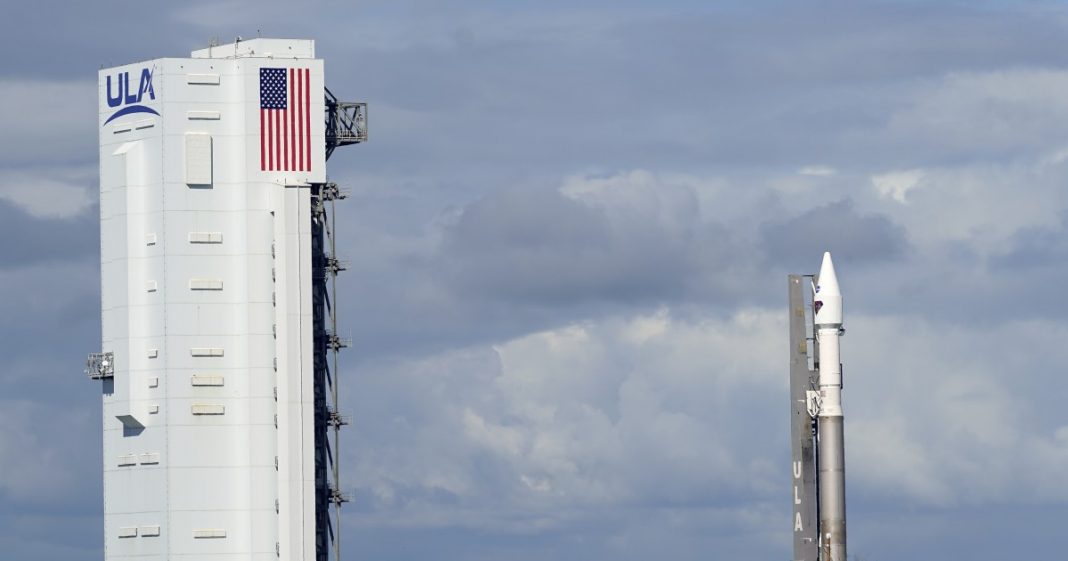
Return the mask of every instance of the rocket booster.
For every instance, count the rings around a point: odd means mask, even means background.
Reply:
[[[839,342],[842,331],[843,314],[842,297],[830,252],[824,254],[814,296],[814,321],[820,350],[818,384],[819,395],[817,420],[819,469],[820,523],[820,545],[822,552],[821,559],[827,561],[846,561],[845,469],[844,464],[844,433],[841,397],[842,377]]]
[[[819,388],[820,400],[819,417],[842,416],[841,401],[842,376],[840,362],[839,340],[843,318],[842,296],[830,252],[825,252],[814,294],[815,323],[820,347]]]

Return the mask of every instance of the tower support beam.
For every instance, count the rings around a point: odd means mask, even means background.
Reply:
[[[815,424],[808,407],[809,396],[816,388],[816,372],[812,366],[819,361],[810,361],[810,356],[815,357],[818,350],[814,338],[809,334],[812,326],[811,303],[806,294],[811,294],[811,275],[788,275],[790,367],[791,471],[793,546],[793,561],[817,561],[819,553],[815,442]]]

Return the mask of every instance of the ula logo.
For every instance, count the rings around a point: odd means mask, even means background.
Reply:
[[[129,72],[122,72],[115,76],[107,75],[106,84],[108,106],[114,108],[120,108],[105,121],[104,125],[121,116],[136,113],[148,113],[159,115],[158,112],[144,105],[140,105],[147,95],[148,100],[156,100],[152,80],[152,72],[146,67],[141,73],[139,83],[134,89]]]

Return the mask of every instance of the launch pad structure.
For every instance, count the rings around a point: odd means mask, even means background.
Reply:
[[[805,297],[815,275],[790,274],[788,279],[790,361],[791,445],[793,505],[792,516],[794,561],[818,561],[819,543],[817,520],[815,441],[816,428],[814,418],[810,415],[807,394],[817,388],[818,346],[814,333],[811,310],[811,299]]]
[[[844,425],[841,404],[842,370],[838,343],[842,333],[842,300],[833,263],[828,252],[824,257],[819,275],[788,274],[790,369],[791,468],[793,548],[793,561],[846,561],[845,469],[844,464]]]
[[[193,559],[211,561],[340,560],[340,506],[349,499],[340,488],[339,429],[350,422],[339,410],[339,352],[350,344],[338,333],[337,275],[346,268],[338,258],[334,204],[346,196],[326,175],[326,161],[336,148],[367,141],[367,109],[364,103],[339,101],[325,86],[323,60],[316,58],[314,41],[258,38],[194,51],[189,58],[161,58],[99,71],[102,349],[87,358],[86,374],[102,383],[105,560]]]

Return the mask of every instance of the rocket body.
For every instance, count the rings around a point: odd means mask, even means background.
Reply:
[[[820,526],[821,558],[825,561],[846,561],[845,478],[843,416],[841,403],[842,375],[839,343],[843,321],[842,298],[830,253],[825,253],[817,282],[814,300],[816,333],[820,351],[819,374],[819,407],[817,417],[819,445],[819,466]]]

